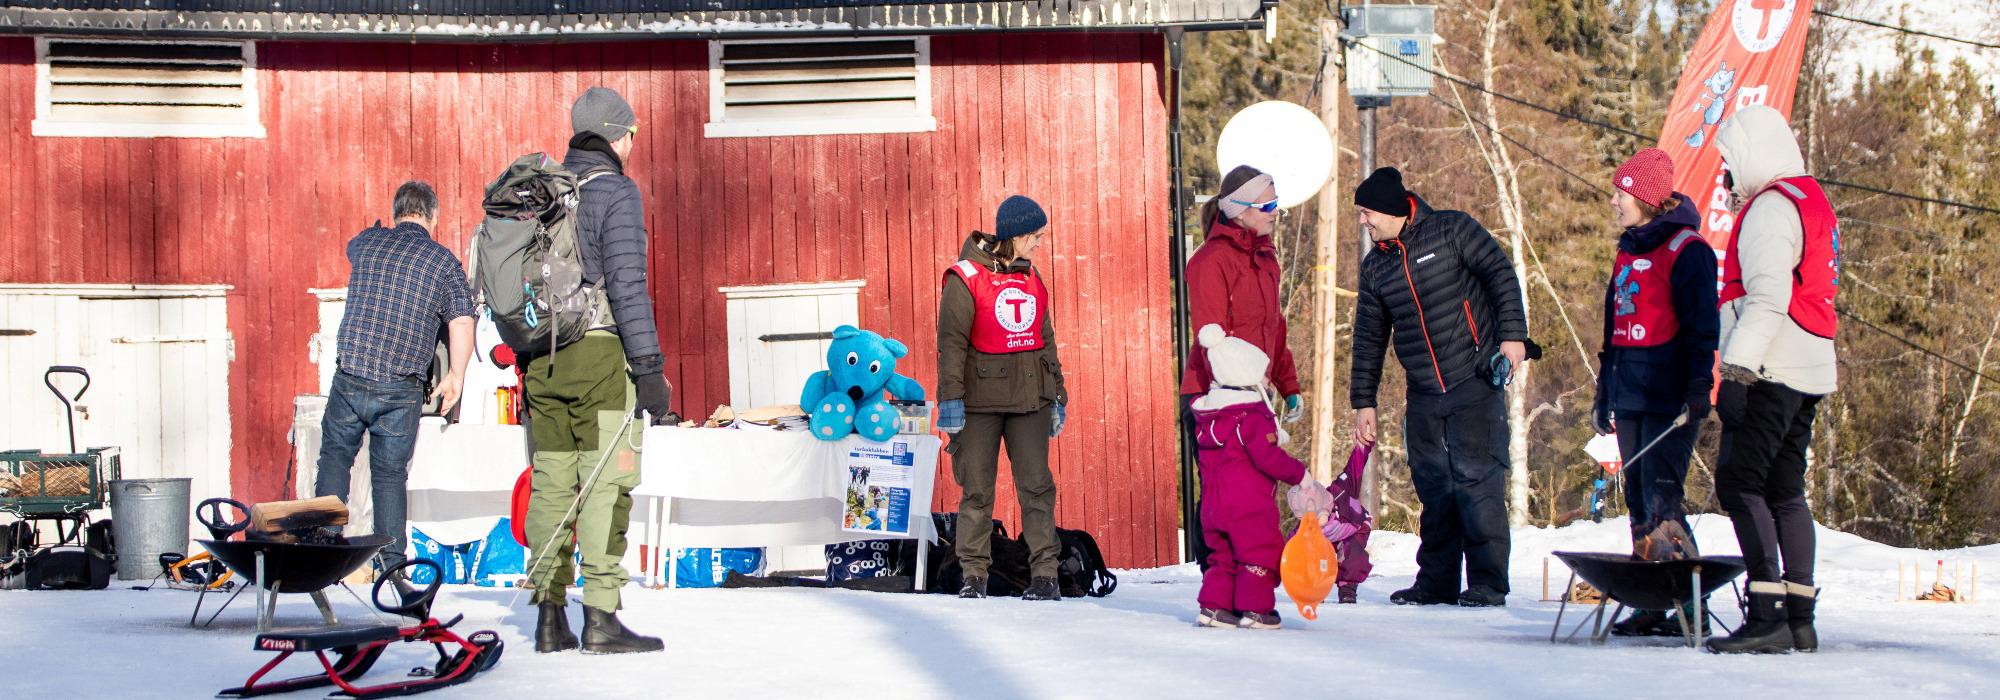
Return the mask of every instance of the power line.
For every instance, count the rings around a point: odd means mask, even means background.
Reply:
[[[1655,137],[1608,123],[1532,102],[1491,89],[1481,84],[1455,77],[1388,52],[1364,42],[1352,42],[1352,44],[1405,64],[1415,69],[1483,93],[1566,120],[1594,127],[1598,129],[1649,140]],[[1815,178],[1823,185],[1854,189],[1886,196],[1991,214],[2000,214],[1999,208],[1922,196],[1824,178]]]
[[[1906,34],[1921,36],[1953,42],[1989,49],[2000,49],[2000,44],[1991,43],[1951,36],[1943,35],[1875,21],[1838,14],[1821,9],[1815,8],[1813,14],[1846,21],[1890,30]]]
[[[1841,316],[1859,323],[1880,334],[1888,337],[1922,354],[1930,356],[1968,373],[2000,384],[2000,379],[1985,373],[1936,351],[1919,344],[1855,314],[1842,307],[1836,306],[1836,312]]]

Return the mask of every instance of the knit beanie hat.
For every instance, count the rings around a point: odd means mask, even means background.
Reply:
[[[1269,357],[1253,344],[1240,338],[1228,336],[1218,324],[1209,324],[1202,327],[1198,334],[1198,340],[1205,350],[1212,377],[1217,385],[1235,387],[1256,387],[1261,385],[1265,379],[1269,364]]]
[[[1394,167],[1381,167],[1370,174],[1355,191],[1354,204],[1370,210],[1393,216],[1408,217],[1412,212],[1408,191],[1404,188],[1401,173]]]
[[[1633,155],[1616,170],[1613,177],[1614,186],[1642,202],[1657,209],[1672,195],[1674,162],[1667,153],[1657,148],[1646,148]]]
[[[614,90],[603,87],[592,87],[585,91],[573,104],[571,117],[573,133],[579,134],[587,132],[597,134],[609,142],[615,142],[621,138],[631,135],[636,124],[636,116],[631,106]]]
[[[1000,204],[996,216],[995,240],[1003,241],[1024,235],[1035,233],[1047,225],[1047,217],[1043,209],[1033,199],[1020,195],[1014,195],[1009,197]]]

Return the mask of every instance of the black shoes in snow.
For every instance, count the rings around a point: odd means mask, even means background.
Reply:
[[[1714,653],[1790,653],[1794,648],[1795,641],[1786,604],[1786,585],[1778,582],[1752,581],[1749,588],[1748,605],[1745,622],[1735,633],[1727,637],[1712,639],[1707,644],[1708,650]]]
[[[1455,602],[1452,598],[1433,595],[1417,587],[1412,587],[1391,593],[1390,601],[1397,605],[1429,605],[1450,604]]]
[[[1818,643],[1814,622],[1814,610],[1816,605],[1817,589],[1810,586],[1787,582],[1786,587],[1785,607],[1795,650],[1804,653],[1811,653],[1817,651]]]
[[[1054,577],[1034,577],[1029,585],[1022,595],[1022,599],[1028,601],[1060,601],[1062,597],[1060,587]]]
[[[1461,593],[1457,600],[1459,606],[1476,608],[1487,607],[1502,607],[1506,606],[1505,594],[1480,586],[1474,586]]]
[[[1682,626],[1682,618],[1691,615],[1691,610],[1684,608],[1680,611],[1675,612],[1648,610],[1636,610],[1624,620],[1616,623],[1612,626],[1611,633],[1616,636],[1633,637],[1685,637],[1687,633]],[[1711,631],[1708,621],[1704,619],[1701,624],[1700,633],[1703,637],[1709,636]]]
[[[1241,618],[1235,611],[1226,609],[1202,608],[1197,615],[1196,626],[1223,628],[1233,628],[1237,627]]]
[[[578,648],[579,644],[578,638],[568,626],[566,614],[566,602],[549,602],[538,605],[539,613],[535,635],[535,652],[540,653],[549,653]]]
[[[618,619],[615,613],[584,606],[585,620],[582,638],[582,654],[613,654],[653,652],[662,650],[665,644],[658,638],[639,635],[626,628]]]
[[[983,576],[966,576],[958,596],[962,599],[982,599],[987,597],[987,579]]]
[[[1356,604],[1358,599],[1358,586],[1354,584],[1348,584],[1338,586],[1338,604]]]
[[[1255,630],[1278,630],[1282,627],[1281,619],[1275,611],[1265,612],[1246,612],[1241,615],[1237,623],[1239,628]]]

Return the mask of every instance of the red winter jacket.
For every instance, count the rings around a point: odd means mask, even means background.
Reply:
[[[1201,512],[1203,530],[1225,532],[1236,544],[1238,561],[1275,564],[1283,546],[1279,513],[1274,496],[1275,483],[1299,484],[1307,467],[1280,447],[1276,418],[1257,393],[1221,388],[1194,402],[1197,456],[1201,482]]]
[[[1287,341],[1287,326],[1279,299],[1281,270],[1270,238],[1225,222],[1217,222],[1187,265],[1186,273],[1192,330],[1212,323],[1220,325],[1227,335],[1243,339],[1260,348],[1271,360],[1267,375],[1282,397],[1301,393],[1296,368]],[[1212,379],[1204,348],[1192,346],[1179,391],[1183,395],[1209,392]]]

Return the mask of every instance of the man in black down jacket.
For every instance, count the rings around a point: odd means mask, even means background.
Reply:
[[[616,618],[622,588],[630,579],[622,564],[634,488],[640,481],[636,450],[644,424],[626,417],[646,414],[656,423],[669,419],[671,390],[666,381],[647,281],[647,235],[640,190],[624,172],[638,126],[632,107],[610,88],[592,87],[575,102],[571,116],[574,135],[563,165],[581,181],[575,219],[584,283],[602,289],[596,325],[577,341],[526,361],[524,376],[535,450],[532,497],[525,524],[531,548],[558,542],[553,553],[537,552],[530,574],[539,611],[535,651],[547,654],[580,646],[566,619],[571,541],[582,560],[584,623],[580,644],[584,653],[658,652],[663,641],[633,633]]]
[[[1405,437],[1413,484],[1422,505],[1416,584],[1391,596],[1396,604],[1504,605],[1508,584],[1509,531],[1505,501],[1508,428],[1502,390],[1491,381],[1493,356],[1504,356],[1513,367],[1526,359],[1528,332],[1522,288],[1505,254],[1482,225],[1462,211],[1437,211],[1403,187],[1399,171],[1383,167],[1369,176],[1356,191],[1359,220],[1377,247],[1361,264],[1355,325],[1350,400],[1356,411],[1356,440],[1369,443],[1376,441],[1376,401],[1385,352],[1392,337],[1407,380]],[[1461,561],[1468,587],[1459,592]]]

